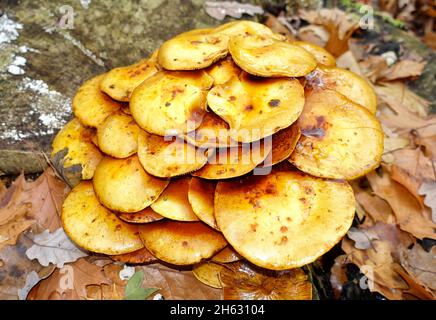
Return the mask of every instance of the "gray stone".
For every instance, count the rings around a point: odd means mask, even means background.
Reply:
[[[53,1],[35,0],[22,1],[1,1],[0,40],[0,173],[15,173],[21,170],[28,172],[40,170],[38,153],[49,151],[51,141],[53,136],[71,116],[71,100],[76,90],[84,80],[117,66],[130,64],[148,55],[165,40],[181,32],[195,28],[213,26],[220,23],[207,15],[203,10],[203,0],[172,0],[106,1],[102,0],[82,1],[57,0]]]

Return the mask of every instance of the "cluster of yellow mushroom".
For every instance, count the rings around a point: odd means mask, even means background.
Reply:
[[[148,58],[133,65],[114,69],[85,82],[73,99],[74,118],[59,132],[53,142],[53,155],[67,148],[63,166],[82,165],[82,180],[68,195],[63,205],[61,218],[65,230],[72,240],[87,250],[103,254],[120,256],[146,250],[157,259],[173,265],[194,265],[206,261],[225,263],[245,259],[259,267],[276,270],[298,268],[315,260],[334,246],[346,233],[353,221],[355,206],[353,191],[347,181],[362,176],[379,165],[383,149],[383,132],[375,116],[376,98],[372,88],[363,78],[347,70],[337,68],[334,57],[324,49],[313,44],[289,40],[261,24],[249,21],[239,21],[225,24],[216,28],[188,31],[165,42]]]

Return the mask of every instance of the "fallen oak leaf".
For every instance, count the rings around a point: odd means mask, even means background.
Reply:
[[[406,300],[408,297],[406,296],[410,295],[419,299],[424,300],[435,300],[436,298],[436,294],[424,285],[415,277],[405,272],[401,269],[399,267],[397,271],[401,277],[406,281],[409,287],[410,288],[404,291],[403,292],[403,296]]]
[[[28,300],[82,300],[87,299],[87,286],[96,284],[100,285],[103,284],[112,285],[112,283],[104,274],[102,268],[94,264],[88,262],[84,257],[72,263],[64,265],[64,267],[60,269],[56,269],[50,277],[39,282],[31,291],[28,296]]]
[[[401,60],[396,63],[387,69],[381,72],[380,77],[383,80],[389,81],[407,78],[411,77],[420,76],[424,69],[426,63],[417,61],[409,60]]]
[[[26,300],[28,294],[35,285],[41,280],[37,272],[33,271],[31,271],[31,272],[27,274],[24,286],[22,288],[18,289],[18,296],[19,300]]]
[[[387,201],[392,208],[398,223],[401,229],[410,233],[420,239],[427,238],[436,239],[436,224],[432,222],[429,210],[426,207],[422,208],[418,201],[416,199],[407,189],[397,182],[393,180],[383,169],[380,176],[375,171],[366,175],[375,194]]]
[[[103,272],[106,278],[110,280],[112,284],[95,284],[86,286],[87,295],[87,299],[94,300],[123,300],[124,298],[125,288],[127,281],[121,277],[121,272],[124,270],[121,265],[113,263],[103,265]]]
[[[406,269],[408,273],[416,278],[424,285],[431,290],[436,291],[436,247],[432,247],[429,252],[425,251],[419,244],[415,244],[411,249],[406,249],[401,251],[401,265]]]
[[[401,290],[408,289],[407,283],[399,276],[394,267],[399,264],[393,260],[391,253],[390,246],[386,241],[381,241],[377,240],[373,241],[372,247],[366,250],[363,250],[355,248],[350,240],[344,239],[342,242],[342,248],[347,254],[346,262],[356,264],[360,268],[362,273],[372,282],[369,288],[372,291],[376,291],[385,294],[381,292],[372,284],[376,283],[386,288]],[[398,299],[402,297],[400,292],[395,292],[396,294],[394,299]]]
[[[31,215],[43,229],[47,229],[52,232],[61,227],[60,218],[60,213],[63,202],[70,189],[63,181],[57,178],[55,173],[52,168],[48,168],[33,182],[28,183],[26,190],[28,194],[25,196],[31,201],[32,205]]]
[[[432,181],[436,180],[436,174],[432,160],[426,157],[419,147],[415,149],[402,149],[392,152],[394,159],[390,167],[391,178],[402,185],[422,204],[423,201],[418,189],[419,189],[423,181]]]
[[[432,220],[435,224],[436,222],[436,182],[434,181],[431,181],[427,182],[423,182],[420,187],[418,191],[419,194],[425,196],[424,200],[424,204],[432,210]]]
[[[1,199],[0,216],[0,249],[5,245],[11,245],[15,244],[17,238],[21,233],[29,228],[35,223],[44,229],[55,230],[61,226],[59,215],[60,213],[60,208],[68,190],[69,190],[63,182],[56,178],[50,167],[33,182],[26,182],[24,175],[20,175],[5,192],[3,199]]]
[[[35,272],[37,273],[39,279],[43,279],[49,276],[55,268],[53,265],[46,267],[41,266],[37,261],[32,261],[27,258],[25,254],[26,249],[30,247],[33,243],[27,235],[27,232],[19,236],[17,243],[13,246],[9,245],[0,250],[0,300],[18,300],[19,298],[24,296],[27,291],[26,284],[30,286],[31,282],[28,279],[30,273]]]
[[[73,262],[83,257],[87,256],[87,253],[78,248],[68,237],[62,228],[58,228],[54,233],[50,233],[48,229],[41,233],[33,236],[33,246],[26,250],[26,255],[30,260],[37,259],[42,266],[47,266],[50,264],[55,264],[59,269],[63,267],[65,263]]]
[[[378,196],[370,193],[363,189],[358,186],[357,183],[352,183],[353,188],[356,200],[363,208],[367,214],[367,220],[364,222],[368,222],[370,219],[374,225],[377,222],[381,222],[391,224],[396,224],[396,219],[389,204],[384,200]]]
[[[424,147],[425,151],[424,153],[433,160],[436,161],[436,123],[435,119],[432,121],[434,122],[416,129],[412,132],[415,138],[415,143],[420,146]]]

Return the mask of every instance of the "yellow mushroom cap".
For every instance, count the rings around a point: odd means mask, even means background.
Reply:
[[[238,146],[239,143],[231,138],[231,133],[228,124],[221,118],[214,113],[209,110],[204,116],[199,127],[192,131],[187,133],[183,136],[186,141],[195,146],[204,148],[215,147],[223,147]]]
[[[220,279],[220,273],[224,267],[222,265],[212,262],[207,261],[198,264],[193,267],[192,272],[197,279],[201,282],[211,287],[216,288],[223,288]]]
[[[266,77],[299,77],[307,75],[316,68],[317,63],[314,57],[307,51],[301,47],[287,42],[279,41],[269,37],[245,35],[247,36],[240,36],[232,37],[229,42],[229,50],[232,57],[236,64],[245,71],[254,75]]]
[[[347,182],[327,180],[310,176],[300,172],[282,171],[274,171],[270,174],[262,176],[252,176],[230,181],[220,181],[217,186],[215,197],[215,216],[219,227],[227,240],[238,253],[253,263],[264,268],[278,270],[294,268],[310,263],[333,247],[346,233],[353,221],[355,206],[353,191]]]
[[[227,179],[241,176],[248,173],[257,167],[257,165],[263,162],[271,152],[271,143],[265,143],[264,140],[259,140],[251,143],[243,144],[237,147],[223,148],[217,149],[215,153],[208,159],[208,163],[200,169],[192,173],[192,175],[198,177],[206,179]]]
[[[144,209],[154,202],[164,190],[169,182],[168,180],[157,178],[146,173],[140,164],[136,155],[125,159],[117,159],[106,157],[100,162],[95,171],[93,182],[96,194],[101,203],[106,207],[112,210],[120,212],[137,212]]]
[[[136,153],[138,148],[138,134],[140,130],[131,116],[121,112],[118,112],[108,116],[105,120],[97,129],[98,147],[99,145],[100,150],[109,155],[116,158],[126,158]]]
[[[204,115],[206,106],[206,98],[207,90],[213,85],[213,79],[204,71],[183,72],[181,71],[175,72],[161,71],[152,77],[147,79],[138,87],[134,91],[130,100],[130,109],[133,117],[139,126],[147,132],[163,136],[192,131],[199,126]]]
[[[165,217],[173,220],[184,221],[199,221],[193,210],[189,202],[188,197],[189,184],[191,177],[179,177],[181,178],[172,179],[169,185],[156,201],[151,205],[152,209],[159,214]]]
[[[325,49],[315,44],[303,41],[292,41],[291,44],[301,47],[313,55],[313,56],[319,64],[330,67],[334,67],[336,66],[336,62],[334,56],[331,54]]]
[[[298,80],[286,78],[258,78],[244,73],[239,77],[234,77],[229,81],[223,85],[214,86],[208,94],[207,99],[209,107],[229,124],[232,138],[237,141],[244,142],[255,141],[267,136],[271,135],[281,129],[288,127],[297,120],[303,109],[304,103],[304,89]]]
[[[188,199],[193,211],[198,218],[205,223],[214,229],[218,229],[215,219],[214,214],[214,197],[216,185],[216,181],[204,180],[199,178],[193,177],[190,182],[189,187],[188,195]]]
[[[320,66],[310,74],[306,76],[307,81],[309,86],[314,88],[334,90],[348,98],[350,100],[364,107],[374,115],[377,109],[377,98],[374,90],[369,82],[362,77],[348,70],[334,67]]]
[[[359,177],[376,168],[380,164],[383,151],[383,143],[384,135],[380,123],[368,110],[354,103],[335,91],[327,90],[317,90],[308,93],[303,113],[298,121],[302,135],[289,161],[299,169],[312,175],[326,178],[351,180]]]
[[[233,61],[230,56],[225,59],[219,61],[209,67],[206,71],[214,80],[214,85],[220,85],[225,83],[233,77],[235,76],[238,77],[242,71]]]
[[[228,246],[216,254],[211,258],[211,261],[219,263],[230,263],[238,261],[242,259],[243,259],[232,247]]]
[[[77,118],[73,118],[61,129],[52,142],[52,149],[51,156],[53,156],[67,147],[68,151],[64,158],[64,167],[69,167],[75,165],[80,165],[82,169],[82,179],[87,180],[92,179],[96,167],[103,157],[97,146],[92,141],[95,134],[91,129],[83,126]]]
[[[151,207],[148,207],[138,212],[126,213],[118,213],[118,217],[122,220],[129,223],[148,223],[160,220],[162,220],[164,217],[160,215],[153,210],[152,211]]]
[[[139,237],[137,227],[126,223],[121,220],[113,213],[101,205],[95,195],[92,183],[84,181],[77,185],[69,194],[63,203],[61,217],[63,228],[71,239],[80,246],[87,250],[99,253],[112,255],[128,253],[142,248],[143,245]]]
[[[72,107],[74,115],[86,126],[97,127],[111,114],[119,110],[124,105],[117,101],[113,100],[107,95],[100,90],[100,84],[105,75],[103,74],[86,81],[78,90],[72,101]]]
[[[208,159],[208,150],[204,149],[199,149],[192,145],[187,143],[183,139],[176,137],[164,137],[148,133],[141,130],[138,141],[138,156],[142,166],[149,174],[159,177],[172,177],[186,174],[199,169],[205,165]]]
[[[224,57],[228,54],[228,43],[229,37],[225,35],[211,32],[212,29],[201,29],[197,30],[193,30],[189,32],[183,33],[163,43],[159,49],[158,58],[159,64],[164,68],[168,70],[194,70],[208,67],[216,61]]]
[[[264,25],[253,21],[245,20],[237,20],[239,21],[234,21],[224,24],[213,29],[213,33],[223,34],[231,37],[238,36],[251,36],[255,35],[267,37],[272,38],[278,40],[283,40],[286,38],[279,34],[274,33],[271,29]]]
[[[108,72],[103,78],[100,84],[100,89],[105,93],[115,100],[127,102],[130,100],[130,96],[135,88],[140,85],[143,81],[157,73],[160,69],[155,57],[146,58],[134,64],[128,66],[115,68]]]
[[[220,233],[200,222],[186,222],[164,221],[159,221],[154,223],[144,225],[140,230],[140,234],[143,241],[148,250],[159,259],[168,263],[176,265],[189,265],[197,263],[212,256],[228,244]]]
[[[298,141],[301,135],[301,132],[297,122],[286,128],[279,131],[272,136],[271,164],[269,165],[274,165],[289,158],[295,148]]]

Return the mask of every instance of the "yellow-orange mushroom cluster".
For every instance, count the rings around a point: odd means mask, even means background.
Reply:
[[[338,68],[332,55],[322,48],[305,42],[287,40],[260,23],[239,20],[215,28],[188,31],[165,42],[150,57],[132,65],[115,69],[85,82],[73,99],[74,118],[59,133],[53,141],[53,156],[61,151],[65,152],[64,166],[81,165],[82,181],[71,190],[62,207],[62,225],[72,240],[89,251],[116,256],[119,261],[161,261],[176,265],[193,265],[196,277],[214,287],[221,287],[219,274],[223,264],[244,259],[259,267],[274,270],[295,269],[312,262],[329,250],[345,235],[352,223],[355,210],[354,194],[347,181],[364,175],[379,165],[383,149],[383,132],[375,116],[376,100],[372,87],[366,80],[349,71]]]

